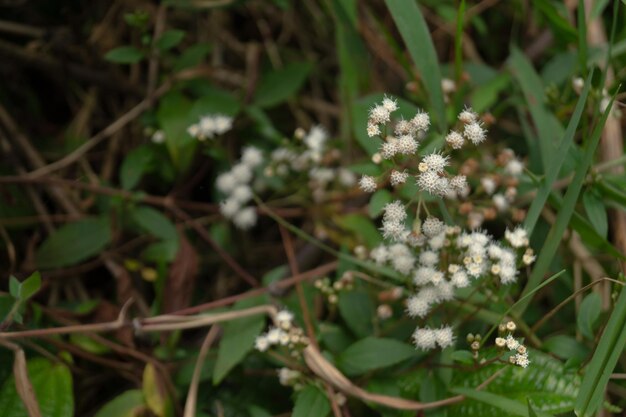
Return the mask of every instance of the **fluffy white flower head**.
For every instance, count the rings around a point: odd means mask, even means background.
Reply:
[[[374,177],[366,175],[363,175],[359,181],[359,187],[362,191],[371,193],[372,192],[376,191],[377,187],[376,181],[375,181]]]

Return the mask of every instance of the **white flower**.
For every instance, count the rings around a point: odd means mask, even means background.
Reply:
[[[429,350],[435,348],[437,340],[435,332],[431,329],[427,327],[425,328],[421,328],[417,327],[413,334],[413,339],[415,344],[417,348],[424,350]]]
[[[378,124],[385,123],[389,122],[390,118],[390,111],[382,105],[377,105],[370,110],[369,117],[370,122],[374,124]]]
[[[516,280],[517,271],[515,267],[509,264],[499,263],[500,269],[499,277],[502,284],[509,284],[515,282]]]
[[[367,133],[369,137],[379,136],[381,133],[380,126],[374,123],[368,123],[367,128]]]
[[[394,132],[397,136],[408,135],[412,135],[415,133],[415,129],[413,125],[409,121],[402,119],[397,122],[395,128]]]
[[[436,271],[433,267],[429,266],[422,266],[414,271],[413,280],[416,286],[421,286],[432,282],[432,278],[436,275],[438,271]]]
[[[261,352],[264,352],[269,348],[270,344],[266,335],[259,335],[255,340],[255,349],[256,349]]]
[[[328,137],[328,135],[324,128],[318,125],[312,127],[308,134],[305,136],[304,141],[305,145],[310,149],[317,152],[322,152],[324,148],[325,143]]]
[[[443,173],[444,169],[448,164],[449,156],[444,156],[438,152],[434,152],[422,158],[422,163],[426,164],[428,170],[431,170],[437,173]]]
[[[468,188],[468,185],[467,180],[465,175],[458,175],[453,177],[450,181],[450,186],[457,191],[461,192]]]
[[[387,97],[385,96],[382,102],[382,105],[387,111],[392,112],[396,111],[398,109],[397,100],[392,98]]]
[[[475,145],[479,144],[486,140],[486,130],[483,128],[481,123],[476,122],[472,122],[472,123],[465,125],[464,131],[463,133],[466,138]]]
[[[338,171],[338,179],[341,185],[345,186],[346,187],[351,187],[355,185],[356,181],[356,176],[353,172],[349,170],[344,168],[340,168]]]
[[[250,200],[251,200],[253,195],[252,190],[248,185],[239,185],[232,191],[231,198],[233,199],[241,204],[244,204]]]
[[[233,222],[239,229],[246,230],[252,227],[256,224],[257,220],[257,215],[256,211],[254,207],[247,207],[242,209],[233,216]]]
[[[510,333],[506,338],[505,343],[506,341],[506,345],[509,350],[517,350],[517,349],[520,345],[520,344]]]
[[[522,174],[524,167],[523,163],[517,159],[516,158],[512,158],[506,165],[504,169],[506,173],[512,176],[516,177]]]
[[[529,359],[527,354],[516,354],[515,357],[515,363],[519,366],[523,368],[526,368],[530,363]]]
[[[422,297],[418,295],[414,295],[407,299],[407,314],[411,317],[418,317],[422,318],[426,316],[430,310],[430,304],[427,300]]]
[[[191,124],[187,129],[187,133],[191,136],[195,138],[197,138],[200,134],[200,128],[198,124]]]
[[[434,330],[435,338],[437,343],[441,348],[445,348],[453,345],[455,340],[451,327],[447,326]]]
[[[469,107],[467,107],[458,115],[458,119],[465,124],[470,124],[476,122],[477,118],[477,114]]]
[[[445,225],[442,221],[434,217],[428,217],[422,225],[422,231],[427,237],[431,238],[435,236],[440,234],[444,229]]]
[[[439,181],[440,178],[436,172],[429,170],[421,173],[417,176],[417,183],[419,187],[423,190],[428,192],[432,194],[438,195],[442,194],[441,185]]]
[[[160,144],[165,142],[165,134],[163,130],[158,130],[154,132],[151,138],[151,141],[156,144]]]
[[[447,78],[442,78],[441,83],[441,87],[444,94],[449,94],[455,91],[456,91],[456,84],[454,80]]]
[[[282,336],[282,335],[286,333],[281,329],[276,327],[271,327],[267,333],[266,338],[270,345],[274,345],[280,343]]]
[[[456,131],[451,131],[446,137],[445,139],[452,149],[461,149],[464,143],[464,139],[462,135]]]
[[[217,135],[222,134],[232,129],[233,118],[222,114],[218,114],[214,116],[214,130]]]
[[[393,170],[391,173],[390,178],[390,182],[392,186],[397,186],[405,183],[408,178],[409,174],[408,173],[404,171],[400,172],[400,171]]]
[[[366,192],[371,192],[369,193],[376,191],[377,187],[374,177],[366,175],[363,175],[359,181],[359,185],[360,189]]]
[[[228,219],[232,219],[239,211],[240,207],[240,202],[233,198],[228,198],[220,203],[220,212],[224,217]]]
[[[407,155],[411,155],[416,152],[418,147],[418,143],[412,136],[408,135],[403,135],[398,138],[395,143],[396,144],[397,152],[401,154]]]
[[[433,266],[439,263],[439,254],[433,251],[426,250],[428,251],[424,251],[420,254],[419,259],[420,263],[425,266]]]
[[[381,230],[383,233],[383,238],[388,239],[396,240],[400,240],[406,229],[404,224],[399,222],[389,221],[383,221]]]
[[[294,317],[293,313],[287,310],[280,310],[276,315],[276,321],[279,326],[284,329],[287,329],[291,327]]]
[[[390,159],[394,157],[399,150],[396,141],[390,141],[386,142],[383,142],[380,148],[380,152],[381,156],[385,159]]]
[[[494,205],[499,212],[503,212],[507,210],[509,206],[509,204],[505,196],[500,193],[497,193],[493,195],[492,200]]]
[[[445,301],[449,301],[454,299],[455,291],[455,287],[451,282],[443,281],[436,286],[437,294],[437,298],[439,302]]]
[[[432,250],[440,250],[446,243],[446,237],[445,232],[442,231],[441,233],[433,237],[428,240],[428,244]]]
[[[402,274],[406,275],[414,268],[415,260],[412,255],[408,255],[404,256],[400,256],[391,258],[392,265],[394,269]]]
[[[249,167],[249,168],[254,169],[262,163],[264,159],[262,151],[255,147],[249,146],[244,149],[241,158],[241,162]]]
[[[388,260],[389,256],[389,252],[386,246],[384,245],[380,245],[372,250],[370,253],[370,258],[375,261],[379,265],[384,263]]]
[[[459,270],[455,272],[454,272],[451,277],[451,283],[455,286],[459,288],[464,288],[468,286],[469,284],[469,280],[467,275],[465,271],[463,270]]]
[[[230,171],[225,173],[221,174],[217,177],[216,181],[216,185],[219,190],[224,193],[228,194],[232,192],[237,185],[237,180],[234,175]]]
[[[418,131],[426,132],[428,129],[430,125],[430,119],[428,113],[421,111],[420,111],[411,119],[410,123],[414,126],[414,128]]]
[[[301,372],[284,367],[278,370],[279,381],[281,385],[286,386],[290,385],[301,376]]]
[[[396,200],[396,201],[386,204],[383,209],[384,213],[383,219],[386,221],[399,222],[403,222],[407,218],[407,214],[405,210],[404,206],[400,200]]]
[[[494,179],[489,177],[484,177],[482,178],[481,179],[481,184],[483,187],[486,193],[489,195],[493,194],[497,186],[497,185]]]
[[[529,242],[528,235],[526,231],[523,227],[518,227],[511,232],[508,228],[505,232],[505,238],[514,248],[518,248],[528,246]]]
[[[238,184],[246,184],[250,182],[252,178],[252,171],[248,165],[242,163],[238,163],[232,168],[231,172],[236,180]]]

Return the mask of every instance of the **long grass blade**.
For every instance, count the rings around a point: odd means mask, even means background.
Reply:
[[[546,273],[559,246],[573,213],[585,179],[592,162],[597,147],[606,121],[611,110],[614,98],[613,97],[596,126],[589,141],[585,149],[583,159],[564,197],[562,206],[541,250],[536,263],[522,294],[528,294],[538,286]],[[514,310],[519,315],[523,314],[531,299],[527,299]]]
[[[445,108],[441,83],[441,73],[435,48],[426,22],[416,2],[412,0],[386,0],[385,2],[412,58],[419,71],[428,94],[436,116],[436,121],[440,132],[444,132],[446,128]]]
[[[466,397],[492,406],[501,409],[505,414],[518,416],[529,417],[529,406],[514,400],[486,391],[478,391],[473,389],[463,388],[452,388],[451,392],[462,395]],[[534,415],[541,417],[551,417],[551,415],[547,413],[538,411],[534,411]]]

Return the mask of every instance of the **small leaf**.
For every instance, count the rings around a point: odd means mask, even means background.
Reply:
[[[72,375],[67,366],[60,362],[54,363],[42,358],[36,358],[28,361],[27,367],[28,375],[41,411],[41,415],[45,417],[74,417],[74,403]],[[2,417],[27,417],[28,414],[17,392],[15,377],[11,375],[4,383],[0,389],[0,410],[2,410]]]
[[[219,347],[217,359],[214,370],[213,377],[213,381],[214,385],[219,384],[223,379],[252,349],[256,338],[261,332],[265,324],[265,317],[261,314],[257,315],[238,319],[227,322],[224,326],[223,336]],[[243,300],[235,304],[233,311],[254,306],[259,305],[265,300],[261,297],[256,297]]]
[[[169,407],[168,402],[168,398],[158,379],[158,375],[153,365],[148,363],[144,369],[143,378],[142,391],[144,396],[145,402],[150,410],[157,416],[162,417],[166,416]]]
[[[368,212],[371,218],[376,218],[382,211],[385,205],[392,201],[392,196],[390,192],[386,189],[382,189],[377,191],[371,196],[368,208]]]
[[[606,208],[601,198],[592,190],[588,192],[584,192],[582,196],[583,205],[588,216],[589,220],[599,235],[606,238],[608,230],[608,221]]]
[[[155,45],[160,49],[164,51],[168,50],[178,45],[182,41],[185,36],[185,32],[181,30],[167,30],[163,32],[163,33],[156,42]]]
[[[31,297],[40,289],[41,285],[41,277],[40,272],[36,271],[24,281],[21,283],[20,294],[20,298],[23,302]]]
[[[125,64],[130,64],[138,62],[144,58],[145,56],[143,52],[132,46],[122,46],[109,51],[104,58],[109,61],[116,63]]]
[[[46,269],[63,267],[76,264],[98,254],[110,243],[111,235],[109,220],[105,218],[98,218],[96,219],[87,219],[64,225],[48,237],[37,250],[35,256],[38,267]]]
[[[340,313],[352,332],[359,337],[365,337],[371,335],[373,331],[372,319],[374,315],[375,306],[366,292],[359,290],[340,293],[338,305]]]
[[[456,362],[469,365],[473,364],[475,360],[473,355],[472,352],[464,350],[459,350],[451,353],[451,359]]]
[[[326,417],[330,411],[330,405],[326,395],[315,386],[309,385],[298,393],[292,415],[292,417]]]
[[[270,71],[264,74],[259,83],[255,97],[254,105],[261,107],[271,107],[283,102],[295,94],[302,86],[306,80],[311,69],[310,63],[292,63],[287,65],[282,69]]]
[[[370,337],[366,337],[350,346],[338,357],[337,362],[343,371],[349,375],[359,375],[373,370],[382,368],[397,364],[407,359],[416,357],[419,355],[413,346],[406,344],[394,339],[390,339]]]
[[[150,168],[153,157],[152,151],[149,147],[144,145],[134,149],[127,154],[122,163],[120,169],[120,181],[123,189],[127,190],[131,190],[138,184],[142,177]]]
[[[128,390],[113,399],[106,404],[98,411],[94,417],[136,417],[142,414],[146,409],[143,393],[139,390]]]
[[[600,316],[601,312],[601,298],[599,294],[594,291],[584,298],[580,306],[577,318],[577,325],[582,335],[591,340],[594,340],[594,334],[593,327]]]
[[[10,276],[9,285],[9,291],[11,296],[18,300],[20,299],[21,285],[21,284],[17,278],[13,276]]]
[[[131,214],[134,221],[143,229],[154,236],[164,240],[178,240],[178,234],[175,226],[170,219],[159,211],[151,207],[145,206],[140,206],[132,209]]]

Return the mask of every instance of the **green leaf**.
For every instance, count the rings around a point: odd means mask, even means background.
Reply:
[[[41,285],[41,274],[37,270],[26,279],[22,282],[20,286],[19,296],[20,300],[24,301],[28,299],[36,293],[40,289]]]
[[[178,252],[179,247],[179,243],[178,238],[174,240],[166,240],[158,242],[148,245],[144,251],[142,252],[142,256],[144,260],[157,263],[165,261],[166,262],[172,262],[175,258]]]
[[[451,355],[451,359],[456,362],[469,365],[474,364],[475,361],[472,352],[465,350],[461,350],[457,351],[453,351]]]
[[[376,218],[382,211],[385,205],[391,202],[393,198],[391,194],[388,190],[384,189],[380,189],[371,196],[370,201],[368,207],[368,212],[371,218]]]
[[[241,101],[231,93],[211,85],[203,87],[203,96],[194,103],[190,113],[194,119],[198,119],[202,116],[214,113],[219,113],[231,116],[235,116],[241,109]]]
[[[44,269],[56,268],[73,265],[99,254],[111,241],[111,232],[108,218],[102,218],[80,220],[74,223],[70,223],[63,226],[49,236],[37,250],[35,255],[37,266]]]
[[[580,384],[580,377],[574,372],[568,372],[561,362],[543,353],[531,350],[529,356],[531,363],[527,369],[511,366],[507,366],[493,383],[488,386],[485,391],[497,396],[513,401],[522,407],[516,406],[518,413],[508,410],[504,411],[495,404],[472,397],[461,403],[450,408],[450,415],[457,417],[507,417],[517,415],[526,415],[527,408],[524,404],[530,400],[536,412],[559,414],[568,412],[572,410],[577,397]],[[477,392],[473,389],[503,367],[500,365],[489,365],[478,370],[466,373],[457,373],[453,382],[455,386]]]
[[[600,316],[601,312],[601,298],[599,294],[595,292],[592,292],[584,298],[580,306],[577,318],[577,326],[582,335],[591,340],[594,340],[594,333],[593,328]]]
[[[18,300],[20,299],[21,285],[21,284],[17,278],[13,276],[10,276],[9,283],[9,289],[10,295],[14,298]]]
[[[453,388],[450,392],[463,395],[474,400],[484,403],[497,408],[507,413],[506,415],[510,415],[528,417],[529,415],[530,404],[527,408],[523,403],[485,391],[477,391],[473,389],[461,388]],[[542,412],[538,412],[534,415],[538,415],[542,417],[548,417],[549,414]]]
[[[123,189],[130,190],[134,188],[138,184],[142,177],[150,168],[153,158],[152,150],[147,146],[143,145],[134,149],[127,154],[122,163],[120,169],[120,181]]]
[[[386,4],[410,54],[415,65],[418,69],[436,116],[436,120],[440,132],[444,132],[446,128],[445,106],[441,86],[441,73],[435,48],[430,35],[430,31],[424,19],[417,2],[407,1],[385,0]]]
[[[602,200],[592,189],[587,192],[583,193],[582,198],[584,208],[591,223],[600,236],[606,237],[608,232],[608,221],[606,208]]]
[[[545,350],[564,360],[572,358],[582,361],[586,358],[589,352],[588,348],[569,335],[557,335],[546,339],[543,346]]]
[[[528,416],[531,417],[539,417],[536,411],[532,408],[530,400],[527,401],[528,409]]]
[[[104,58],[109,61],[116,63],[125,64],[129,64],[136,63],[143,59],[146,56],[143,52],[132,46],[122,46],[109,51]]]
[[[227,322],[224,326],[224,330],[219,349],[213,375],[213,381],[214,385],[219,384],[228,373],[252,350],[256,337],[260,334],[264,327],[265,323],[265,317],[261,314],[257,315],[238,319]],[[264,302],[264,297],[255,297],[240,301],[234,305],[233,311],[259,305]]]
[[[181,171],[185,171],[193,158],[197,144],[196,140],[187,134],[186,130],[188,126],[198,121],[192,118],[190,114],[191,104],[183,95],[177,92],[170,92],[161,99],[157,112],[157,116],[159,123],[165,134],[167,148],[174,165]]]
[[[330,404],[325,394],[317,387],[310,385],[300,391],[297,395],[294,408],[291,417],[326,417],[330,411]]]
[[[35,358],[27,362],[28,374],[43,417],[74,417],[74,403],[72,375],[67,366],[59,362],[54,363],[46,359],[40,358]],[[28,417],[28,414],[16,390],[15,379],[12,375],[6,380],[0,389],[0,410],[2,410],[2,417]]]
[[[200,64],[208,54],[211,49],[210,45],[201,43],[190,46],[189,48],[185,49],[177,60],[174,66],[174,71],[178,72],[184,69],[196,66]]]
[[[98,411],[94,417],[137,417],[146,410],[143,394],[141,390],[128,390],[113,399],[106,404]]]
[[[394,339],[367,337],[353,344],[340,354],[337,360],[339,367],[348,375],[359,375],[374,370],[387,367],[401,362],[407,359],[416,357],[419,355],[413,346],[406,344]]]
[[[177,30],[171,29],[173,30],[165,30],[162,34],[158,39],[155,44],[158,48],[164,51],[168,50],[176,46],[183,40],[185,36],[185,32],[181,30]]]
[[[302,86],[306,80],[312,67],[309,63],[290,63],[281,69],[270,71],[264,74],[259,83],[255,96],[254,105],[261,107],[271,107],[281,103],[294,95]]]
[[[546,105],[545,89],[539,76],[526,56],[516,48],[513,48],[509,59],[508,66],[510,70],[519,83],[524,95],[535,126],[538,138],[538,147],[541,153],[542,164],[544,173],[549,167],[558,171],[569,147],[565,147],[565,153],[555,152],[555,142],[558,138],[563,136],[563,130],[561,125],[554,115],[549,112]],[[573,137],[580,117],[572,116],[567,137]],[[583,92],[578,102],[581,106],[580,114],[587,96]],[[562,145],[571,143],[561,140]]]
[[[575,408],[576,415],[580,417],[591,416],[599,408],[604,397],[605,388],[614,369],[626,345],[626,290],[621,286],[621,291],[595,352],[586,369]]]
[[[352,332],[357,336],[362,338],[371,335],[373,331],[372,319],[375,313],[375,307],[367,292],[356,289],[352,291],[340,293],[338,305],[340,314]]]
[[[352,232],[358,241],[365,244],[369,247],[373,247],[376,246],[382,242],[382,237],[379,231],[372,222],[372,220],[363,215],[357,214],[350,214],[339,217],[336,222],[343,228]]]
[[[147,232],[163,240],[178,240],[178,233],[175,226],[169,218],[159,211],[151,207],[145,206],[140,206],[132,208],[131,216],[136,223]]]

